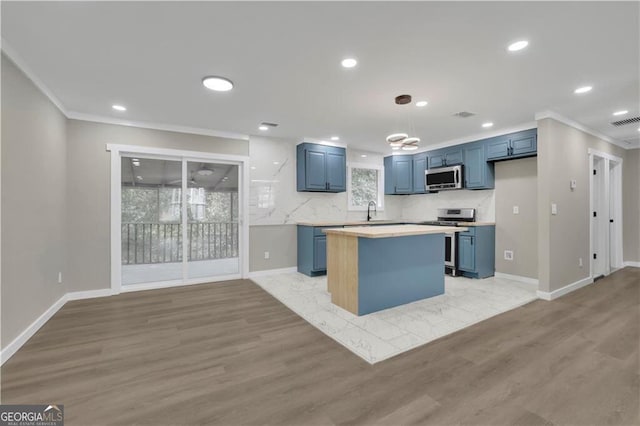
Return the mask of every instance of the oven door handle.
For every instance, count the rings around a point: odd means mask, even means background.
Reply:
[[[459,173],[459,169],[456,169],[455,174],[455,182],[457,186],[460,182]]]

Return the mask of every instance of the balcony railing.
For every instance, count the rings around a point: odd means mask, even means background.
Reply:
[[[153,264],[158,263],[181,262],[183,258],[182,225],[178,223],[122,223],[122,264]],[[188,223],[187,228],[187,261],[210,260],[238,257],[238,223],[232,222],[206,222],[204,223]]]

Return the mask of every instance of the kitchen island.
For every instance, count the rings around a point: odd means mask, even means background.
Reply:
[[[331,228],[322,230],[327,236],[327,278],[328,288],[333,303],[357,315],[363,315],[423,299],[439,295],[444,293],[444,233],[467,231],[465,227],[430,226],[424,225],[390,225],[382,226],[339,228]]]

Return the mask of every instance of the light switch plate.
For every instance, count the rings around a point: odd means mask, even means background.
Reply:
[[[519,215],[519,206],[513,206],[513,214],[517,215],[518,213]]]
[[[576,188],[577,186],[577,181],[574,179],[573,178],[570,182],[570,189],[572,190]]]
[[[557,215],[557,204],[553,203],[551,205],[551,214],[553,215]]]
[[[504,259],[507,260],[512,261],[514,256],[513,255],[513,251],[511,250],[505,250],[504,253]]]

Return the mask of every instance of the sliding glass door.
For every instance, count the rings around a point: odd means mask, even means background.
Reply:
[[[240,273],[239,252],[238,201],[238,165],[197,162],[187,162],[187,169],[188,179],[186,193],[187,217],[187,240],[188,278],[199,278],[235,274]]]
[[[240,274],[240,237],[239,168],[238,164],[155,157],[131,154],[123,155],[121,160],[121,282],[123,289],[155,284],[172,285]]]

